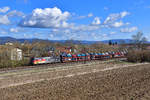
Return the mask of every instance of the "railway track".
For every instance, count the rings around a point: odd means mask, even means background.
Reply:
[[[126,58],[115,58],[113,59],[96,60],[88,61],[84,62],[86,61],[76,62],[61,63],[55,63],[49,64],[39,65],[29,66],[25,66],[13,68],[4,68],[0,69],[0,75],[5,73],[9,73],[21,71],[26,71],[35,69],[39,69],[40,71],[40,69],[55,68],[65,66],[71,66],[79,64],[89,64],[94,63],[92,64],[96,63],[100,63],[111,62],[118,60],[121,61],[122,60],[126,60]]]

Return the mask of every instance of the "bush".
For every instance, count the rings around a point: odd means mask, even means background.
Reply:
[[[150,62],[150,51],[143,51],[143,61],[145,61]]]
[[[30,64],[30,60],[29,59],[26,59],[19,61],[5,60],[0,60],[0,68],[4,68],[13,67],[26,66]]]
[[[127,55],[127,60],[130,62],[150,62],[150,51],[146,51],[137,50],[133,51],[129,51]]]
[[[0,46],[0,68],[6,68],[11,67],[9,68],[13,67],[26,66],[30,64],[30,57],[23,57],[23,60],[17,61],[9,59],[11,58],[11,49],[14,47],[11,47],[3,45],[4,46]]]

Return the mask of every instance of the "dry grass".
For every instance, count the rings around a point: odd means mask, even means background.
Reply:
[[[34,83],[18,86],[16,86],[8,88],[0,89],[0,96],[1,100],[53,100],[149,100],[150,98],[150,69],[149,65],[139,65],[141,66],[127,67],[129,68],[118,69],[100,72],[85,74],[86,75],[72,76],[68,77],[59,79],[55,79],[47,81],[47,80],[40,82]]]

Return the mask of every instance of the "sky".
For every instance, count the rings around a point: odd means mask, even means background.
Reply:
[[[150,41],[150,0],[0,0],[0,37],[8,36],[16,38],[34,38],[54,40],[69,40],[67,39],[78,40],[99,41],[113,39],[129,39],[133,37],[131,36],[139,32],[143,32],[144,36]]]

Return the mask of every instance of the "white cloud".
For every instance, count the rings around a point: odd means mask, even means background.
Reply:
[[[110,35],[116,34],[116,32],[110,32]]]
[[[16,28],[10,28],[10,32],[12,32],[17,33],[18,31],[18,29]]]
[[[104,37],[105,37],[109,36],[106,34],[101,35]]]
[[[69,24],[65,21],[62,22],[62,27],[65,28],[69,27]]]
[[[89,15],[77,16],[78,17],[74,19],[81,19],[93,17],[93,14],[91,13],[87,14]]]
[[[52,34],[49,35],[50,38],[54,38],[54,35]]]
[[[100,29],[100,26],[94,25],[70,25],[72,26],[67,26],[69,27],[64,29],[60,28],[53,28],[51,31],[51,33],[56,34],[62,34],[66,35],[69,34],[74,35],[72,33],[76,34],[74,33],[78,34],[82,33],[82,35],[85,31],[85,33],[94,31]]]
[[[37,32],[33,34],[35,37],[39,37],[40,35],[41,34]]]
[[[0,12],[4,12],[3,13],[5,12],[7,14],[0,15],[0,24],[7,25],[11,23],[11,20],[9,20],[10,17],[14,17],[18,16],[23,17],[24,14],[22,12],[14,10],[7,13],[6,12],[11,8],[7,7],[3,7],[5,8],[0,8]]]
[[[126,23],[124,24],[126,25],[130,25],[130,23],[128,22]]]
[[[31,15],[29,15],[22,19],[22,20],[19,25],[25,27],[29,27],[44,28],[66,28],[68,25],[67,21],[70,15],[70,13],[68,12],[62,12],[59,8],[55,7],[53,8],[48,8],[42,9],[38,8],[34,9]]]
[[[0,28],[0,34],[6,34],[9,33],[5,30],[7,29]]]
[[[16,10],[12,10],[14,11],[10,11],[7,15],[9,17],[19,16],[20,17],[24,16],[24,13]]]
[[[138,30],[138,28],[136,27],[132,27],[130,28],[122,28],[120,31],[120,32],[125,33],[130,33]]]
[[[52,29],[52,32],[59,32],[59,29]]]
[[[99,29],[101,27],[94,25],[83,25],[75,26],[75,25],[69,28],[72,29],[74,31],[93,31]]]
[[[104,10],[109,10],[109,8],[108,7],[104,7]]]
[[[10,28],[9,31],[13,33],[17,33],[21,31],[23,31],[25,30],[19,27],[15,27],[17,28]]]
[[[113,27],[117,28],[122,26],[124,25],[128,25],[131,23],[124,23],[121,21],[118,20],[122,20],[125,16],[129,15],[129,12],[125,11],[122,11],[124,12],[110,14],[104,21],[104,23],[103,23],[105,27]]]
[[[87,17],[88,16],[78,16],[77,19],[83,19]]]
[[[68,29],[67,29],[63,31],[65,32],[63,33],[67,33],[68,34],[72,32]]]
[[[24,38],[28,38],[28,35],[24,33],[24,35],[23,33]]]
[[[33,10],[31,14],[26,16],[21,20],[19,25],[23,27],[43,28],[50,28],[52,29],[51,32],[53,35],[59,33],[62,35],[70,37],[70,36],[74,34],[71,33],[76,33],[78,34],[83,33],[81,34],[88,32],[95,32],[96,30],[100,30],[102,28],[109,28],[113,27],[117,28],[127,24],[128,23],[123,23],[122,21],[118,21],[128,15],[129,13],[125,11],[120,13],[114,14],[110,14],[102,24],[101,21],[99,17],[95,17],[92,23],[90,24],[85,24],[87,25],[82,24],[68,23],[68,20],[71,14],[68,12],[62,12],[59,8],[55,7],[56,8],[48,8],[42,9],[38,8]],[[89,13],[86,17],[86,18],[91,17],[94,15],[91,13]],[[101,36],[103,37],[108,37],[105,35]],[[17,33],[17,30],[11,30],[15,32],[16,31]],[[85,16],[81,16],[84,18],[85,18]],[[112,34],[116,34],[114,33],[109,33]],[[104,24],[105,23],[107,24]]]
[[[19,11],[14,10],[12,11],[11,11],[5,14],[0,15],[0,24],[6,25],[10,24],[12,20],[8,18],[13,17],[17,17],[15,16],[23,17],[24,14],[23,13]],[[4,12],[3,13],[8,11],[8,10],[11,8],[7,7],[2,8],[4,9],[0,8],[0,12]]]
[[[97,25],[101,24],[100,18],[99,17],[95,17],[92,23],[92,25]]]
[[[94,14],[90,13],[89,12],[88,17],[93,17],[93,15]]]
[[[102,34],[102,38],[104,39],[108,39],[108,35],[106,34]]]
[[[2,24],[6,25],[10,24],[10,22],[8,18],[8,16],[4,15],[0,15],[0,24]]]
[[[123,26],[125,24],[121,21],[119,22],[114,22],[112,25],[112,27],[116,27],[117,28]]]
[[[1,31],[1,34],[7,34],[7,32],[5,31]]]
[[[2,7],[4,8],[0,8],[0,13],[5,13],[11,9],[8,7]]]
[[[110,15],[105,19],[104,24],[114,23],[113,22],[122,18],[123,18],[129,14],[130,13],[126,11],[122,11],[124,12],[110,14]]]
[[[124,11],[120,13],[121,17],[123,18],[128,15],[129,15],[129,12],[125,11]]]

